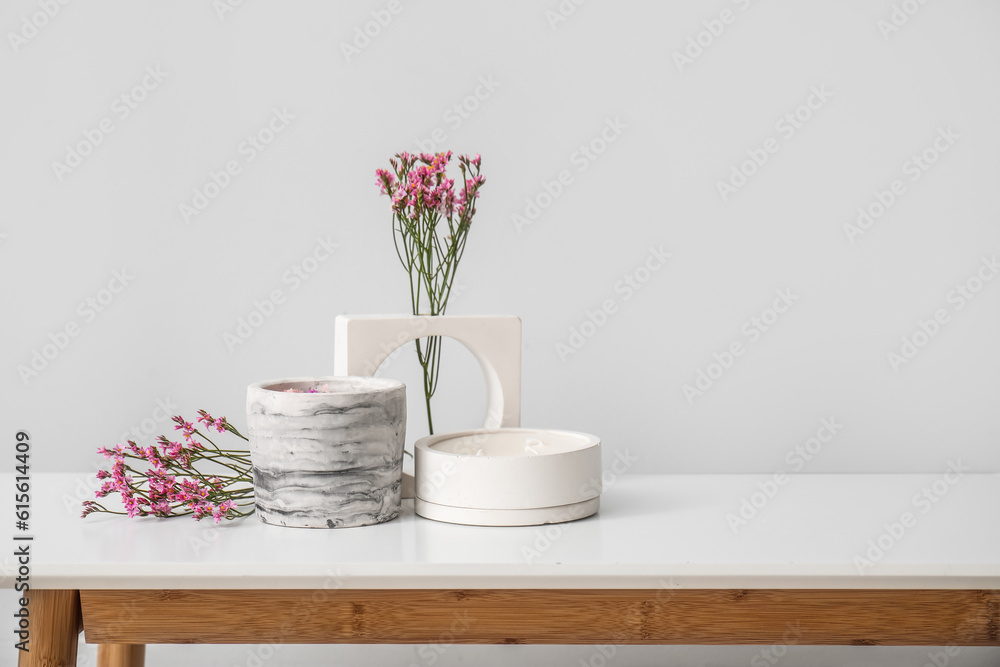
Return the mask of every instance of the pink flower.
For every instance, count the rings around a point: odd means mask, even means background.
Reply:
[[[179,443],[171,441],[162,436],[159,440],[160,446],[162,450],[162,456],[171,462],[179,465],[184,468],[189,467],[190,463],[189,457],[183,445]]]
[[[175,422],[175,430],[182,430],[184,438],[189,438],[195,430],[195,428],[193,424],[184,420],[181,416],[174,416],[171,420]]]
[[[172,507],[168,499],[162,499],[152,503],[150,510],[155,516],[165,517],[172,515]]]
[[[221,519],[226,517],[230,510],[236,505],[231,501],[227,500],[222,502],[216,507],[214,509],[212,513],[216,524],[220,523]]]
[[[122,456],[122,450],[120,444],[111,449],[110,450],[104,447],[98,448],[97,453],[104,455],[105,457],[109,459],[113,457],[118,457]]]
[[[147,513],[139,505],[135,498],[131,494],[127,495],[122,492],[122,500],[126,510],[127,516],[132,519],[136,516],[145,516]]]
[[[200,502],[192,504],[193,514],[194,518],[199,521],[206,516],[213,514],[214,508],[213,504],[209,502]]]
[[[112,466],[111,473],[113,483],[117,486],[121,487],[126,485],[126,480],[124,460],[121,458],[117,458]]]
[[[224,432],[227,423],[224,417],[216,419],[204,410],[199,410],[199,416],[198,421],[204,423],[206,427],[213,428],[220,433]]]
[[[376,169],[377,181],[376,185],[379,185],[383,194],[390,194],[396,182],[395,176],[385,169]]]

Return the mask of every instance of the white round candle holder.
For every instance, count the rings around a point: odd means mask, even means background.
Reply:
[[[415,442],[415,512],[426,518],[450,523],[487,526],[518,526],[565,522],[587,517],[598,511],[602,484],[602,463],[599,437],[593,435],[569,431],[519,428],[479,429],[424,437]]]

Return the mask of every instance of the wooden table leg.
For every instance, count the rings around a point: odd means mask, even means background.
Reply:
[[[28,652],[19,651],[18,667],[75,667],[77,660],[78,637],[81,626],[81,611],[79,591],[73,590],[41,590],[35,589],[28,592],[28,606],[30,617]]]
[[[145,645],[125,644],[100,644],[98,650],[97,667],[144,667]]]

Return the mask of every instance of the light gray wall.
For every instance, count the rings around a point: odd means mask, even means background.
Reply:
[[[1000,252],[998,95],[1000,6],[986,0],[806,3],[789,0],[694,2],[318,2],[8,2],[0,49],[0,181],[4,182],[0,238],[0,289],[4,305],[1,431],[29,428],[36,444],[36,471],[90,470],[97,446],[114,444],[130,428],[151,436],[171,429],[165,414],[208,409],[241,424],[246,384],[268,378],[333,372],[333,317],[343,313],[403,313],[409,306],[406,279],[392,248],[388,203],[376,193],[373,171],[400,149],[480,152],[487,180],[450,313],[516,313],[524,320],[523,423],[598,433],[611,453],[628,447],[642,472],[941,471],[956,456],[979,472],[999,469],[1000,280],[983,280]],[[482,381],[471,355],[451,344],[437,403],[438,431],[476,426],[486,405]],[[196,216],[182,211],[231,160],[239,171]],[[277,289],[284,301],[239,345],[225,341]],[[823,418],[843,424],[833,440],[800,466],[794,452],[819,430]],[[698,651],[688,664],[744,664],[755,652]],[[381,372],[416,384],[417,366],[402,354]],[[770,325],[753,330],[781,291],[792,304]],[[875,665],[870,653],[834,652],[830,664]],[[243,143],[273,120],[274,140],[259,152]],[[859,206],[878,213],[879,199],[892,204],[865,229],[856,228]],[[409,440],[423,434],[419,403],[412,402]],[[753,174],[726,193],[719,189],[740,167]],[[245,654],[233,647],[212,664],[244,664]],[[905,363],[892,361],[915,336],[921,345]],[[671,256],[646,274],[651,248]],[[921,664],[926,652],[896,654],[902,664]],[[475,650],[462,648],[441,659],[456,665]],[[550,654],[574,665],[583,649]],[[87,155],[67,164],[67,151],[81,144]],[[306,281],[293,272],[320,256]],[[723,368],[732,344],[744,352]],[[648,280],[630,289],[625,276]]]

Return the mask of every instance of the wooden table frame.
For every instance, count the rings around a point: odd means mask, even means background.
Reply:
[[[98,667],[142,667],[146,643],[185,643],[412,644],[425,643],[488,644],[735,644],[1000,646],[1000,592],[988,590],[695,589],[646,590],[622,589],[317,590],[32,590],[30,594],[32,652],[20,654],[19,667],[75,666],[79,630],[84,629],[87,642],[99,643]]]

